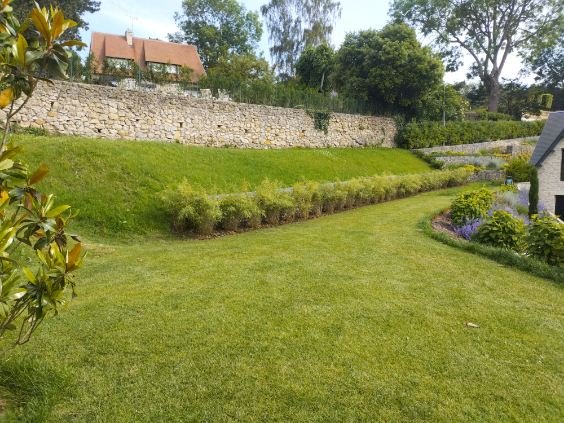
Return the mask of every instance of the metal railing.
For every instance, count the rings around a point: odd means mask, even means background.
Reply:
[[[367,115],[372,115],[377,112],[364,101],[360,99],[344,97],[333,93],[321,93],[311,89],[279,83],[265,83],[261,81],[228,85],[220,85],[191,83],[177,80],[173,77],[168,80],[153,81],[141,78],[141,74],[135,75],[104,75],[86,76],[70,72],[69,81],[91,84],[110,86],[123,89],[145,91],[171,93],[197,98],[210,99],[216,99],[225,101],[290,108],[299,108],[309,110],[320,110],[341,113]]]

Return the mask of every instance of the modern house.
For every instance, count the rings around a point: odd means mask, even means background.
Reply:
[[[538,170],[539,184],[539,201],[543,203],[549,211],[554,213],[562,219],[564,218],[564,111],[550,113],[550,114],[531,158],[531,164],[535,166]]]
[[[135,63],[142,69],[149,69],[154,66],[164,67],[171,76],[179,75],[182,67],[186,67],[192,70],[191,76],[192,82],[197,83],[205,73],[197,48],[193,45],[169,42],[158,40],[134,37],[132,31],[127,30],[123,36],[112,34],[93,32],[90,47],[90,51],[95,61],[95,69],[97,74],[103,75],[105,64],[110,64],[118,67]]]

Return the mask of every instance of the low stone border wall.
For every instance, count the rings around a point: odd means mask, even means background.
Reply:
[[[505,161],[499,157],[495,156],[479,155],[470,155],[458,156],[454,155],[452,156],[434,156],[434,159],[442,162],[446,165],[458,165],[471,164],[475,165],[478,164],[481,166],[486,167],[489,163],[493,162],[497,165],[505,163]]]
[[[480,182],[485,181],[500,182],[505,181],[505,175],[504,171],[498,170],[483,170],[469,177],[469,182]]]
[[[418,149],[416,150],[426,154],[437,153],[444,153],[451,152],[455,153],[476,154],[486,150],[499,149],[509,154],[515,155],[527,152],[532,152],[535,146],[530,142],[537,142],[540,137],[532,137],[511,139],[469,144],[442,146]]]

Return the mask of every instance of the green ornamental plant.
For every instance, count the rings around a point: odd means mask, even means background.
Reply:
[[[452,203],[451,208],[451,219],[455,225],[460,226],[468,222],[485,217],[487,213],[494,201],[494,194],[487,189],[483,188],[482,189],[465,192],[457,196]]]
[[[296,218],[301,219],[307,219],[313,211],[314,205],[314,197],[317,193],[318,187],[315,186],[315,183],[301,182],[293,185],[291,194],[296,207]],[[320,201],[316,199],[316,206],[319,206]]]
[[[51,82],[39,75],[53,75],[66,76],[69,58],[66,47],[82,45],[79,41],[59,41],[65,32],[77,25],[72,21],[66,19],[59,8],[33,8],[28,20],[22,24],[15,18],[10,0],[1,0],[0,5],[0,108],[4,110],[5,119],[0,146],[0,339],[9,331],[15,331],[15,343],[19,345],[28,341],[38,327],[49,314],[57,314],[61,306],[67,302],[69,290],[74,294],[75,283],[71,274],[82,265],[84,254],[79,238],[73,235],[67,235],[66,227],[74,215],[68,205],[56,205],[54,196],[40,192],[35,186],[48,174],[48,168],[43,164],[34,172],[17,158],[22,149],[9,144],[8,139],[12,119],[28,102],[40,80]],[[33,41],[26,39],[31,30]]]
[[[193,186],[185,180],[176,189],[166,191],[163,196],[164,202],[172,212],[173,216],[173,229],[178,232],[192,232],[198,235],[206,236],[212,233],[216,224],[221,220],[221,212],[217,198],[208,196],[204,190]]]
[[[505,249],[517,251],[522,251],[524,246],[525,226],[522,220],[513,216],[509,212],[502,210],[498,210],[479,227],[472,239],[483,244]]]
[[[292,221],[295,214],[295,203],[293,198],[289,192],[281,189],[281,185],[277,182],[266,179],[256,188],[256,193],[257,203],[264,213],[266,223],[273,225],[279,224],[281,220],[287,222]]]
[[[529,231],[527,239],[527,253],[533,257],[553,265],[560,265],[564,263],[564,225],[551,216],[537,216],[533,218],[529,227]]]
[[[291,188],[283,188],[279,183],[265,180],[258,186],[255,192],[221,195],[210,195],[199,189],[195,189],[185,181],[175,189],[166,191],[163,196],[165,203],[173,218],[173,228],[178,232],[190,232],[198,234],[210,234],[214,229],[232,231],[243,227],[256,228],[260,226],[262,217],[270,225],[292,222],[294,218],[305,219],[311,216],[317,217],[324,213],[329,214],[346,209],[403,197],[425,191],[460,185],[466,182],[473,172],[473,168],[459,168],[450,170],[413,175],[390,176],[378,175],[333,183],[301,182],[296,184]],[[490,196],[489,191],[485,190],[486,195]]]
[[[531,178],[532,168],[529,162],[530,158],[530,154],[522,154],[512,158],[508,161],[504,167],[505,172],[507,176],[511,176],[515,183],[522,182],[529,182]]]
[[[533,217],[533,216],[538,214],[539,192],[539,185],[538,172],[536,167],[531,167],[529,198],[529,209],[528,211],[529,217]]]
[[[245,226],[254,227],[259,224],[262,217],[262,213],[257,204],[255,197],[247,194],[229,194],[220,198],[219,202],[219,206],[221,214],[220,225],[222,229],[229,231],[235,231]]]

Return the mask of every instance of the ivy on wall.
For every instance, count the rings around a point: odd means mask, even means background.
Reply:
[[[328,111],[314,110],[306,110],[306,112],[314,121],[314,126],[316,130],[322,131],[326,134],[328,134],[332,113]]]

